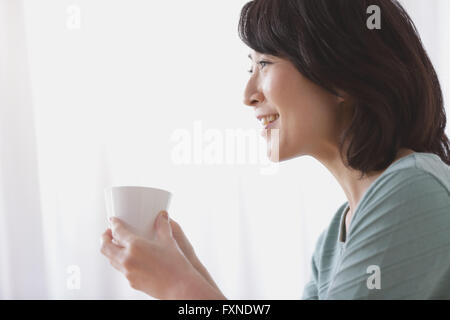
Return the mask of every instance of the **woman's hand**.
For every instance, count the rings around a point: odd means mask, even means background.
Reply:
[[[181,227],[177,222],[170,218],[170,223],[173,236],[177,243],[179,247],[185,256],[197,271],[215,288],[222,294],[219,288],[212,278],[207,270],[200,261],[195,253],[194,249],[184,233]]]
[[[167,212],[161,212],[155,221],[156,235],[154,239],[150,240],[138,236],[131,232],[125,223],[117,218],[111,218],[112,230],[108,228],[102,237],[103,241],[101,251],[109,259],[112,266],[125,275],[129,282],[131,287],[159,299],[226,299],[217,288],[212,286],[194,266],[183,253],[173,235]],[[184,247],[187,242],[182,242]],[[113,243],[113,238],[117,244]]]

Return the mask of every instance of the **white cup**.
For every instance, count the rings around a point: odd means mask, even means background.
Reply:
[[[107,215],[108,219],[113,216],[119,218],[126,223],[133,233],[150,239],[154,238],[153,226],[158,213],[163,210],[168,211],[169,206],[172,195],[169,191],[156,188],[136,186],[113,186],[104,189]]]

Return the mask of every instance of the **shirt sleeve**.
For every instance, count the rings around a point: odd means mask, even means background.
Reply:
[[[311,269],[312,269],[310,281],[305,285],[303,292],[302,299],[305,300],[317,300],[319,299],[318,288],[318,274],[319,274],[316,261],[317,257],[316,257],[321,249],[321,246],[324,235],[326,231],[324,231],[319,237],[316,244],[314,252],[311,259]]]
[[[312,273],[310,281],[305,285],[302,298],[304,300],[318,300],[318,296],[317,279],[317,275],[318,273],[316,265],[315,266],[314,255],[311,260],[312,260]]]
[[[450,299],[450,193],[441,182],[429,173],[418,168],[409,168],[386,175],[361,204],[351,222],[345,247],[325,299]]]

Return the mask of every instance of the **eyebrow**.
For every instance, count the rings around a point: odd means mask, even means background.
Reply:
[[[253,60],[251,54],[249,54],[248,57],[249,58],[252,60]]]

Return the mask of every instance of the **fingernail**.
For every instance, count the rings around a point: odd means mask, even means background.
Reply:
[[[162,211],[162,213],[161,213],[163,217],[164,218],[168,220],[168,213],[166,211]]]

